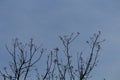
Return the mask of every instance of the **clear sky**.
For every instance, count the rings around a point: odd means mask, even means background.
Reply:
[[[56,43],[57,43],[58,39],[56,39],[58,35],[69,34],[67,33],[76,32],[80,32],[81,34],[81,40],[85,40],[94,33],[98,31],[98,30],[102,31],[102,37],[106,39],[106,41],[103,45],[103,47],[101,53],[100,60],[99,64],[96,69],[98,69],[95,74],[93,79],[101,80],[105,77],[108,80],[118,80],[120,79],[119,75],[120,71],[120,35],[120,0],[0,0],[0,62],[0,66],[4,66],[3,65],[7,60],[8,59],[4,58],[6,56],[6,52],[4,46],[6,44],[10,44],[13,38],[17,37],[21,40],[26,41],[30,39],[31,37],[50,48],[53,48]]]

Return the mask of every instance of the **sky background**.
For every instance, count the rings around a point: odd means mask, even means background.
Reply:
[[[101,50],[100,60],[99,64],[96,69],[97,70],[93,75],[93,79],[102,80],[104,77],[108,80],[118,80],[120,79],[119,75],[120,71],[120,35],[120,0],[0,0],[0,64],[1,62],[0,67],[3,67],[8,61],[9,57],[5,55],[7,55],[4,45],[7,44],[11,44],[12,40],[13,39],[17,37],[22,41],[27,41],[31,38],[34,38],[36,42],[42,43],[47,47],[51,49],[54,47],[58,46],[59,41],[58,36],[59,35],[68,34],[72,32],[80,32],[80,36],[79,40],[84,42],[86,40],[90,38],[88,37],[93,35],[92,34],[100,30],[102,33],[102,38],[105,38],[106,40],[103,45],[102,52]]]

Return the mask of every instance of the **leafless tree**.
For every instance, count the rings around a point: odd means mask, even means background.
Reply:
[[[59,36],[61,43],[62,41],[63,49],[57,47],[50,51],[46,58],[43,59],[46,59],[46,68],[47,69],[40,71],[44,73],[42,74],[41,75],[39,71],[38,70],[39,68],[35,70],[37,74],[37,80],[88,80],[91,75],[91,73],[96,65],[97,65],[98,61],[99,52],[101,48],[101,43],[105,40],[101,40],[100,36],[101,34],[100,30],[99,32],[94,34],[93,37],[90,37],[90,40],[86,41],[89,47],[88,56],[84,57],[83,54],[85,52],[74,52],[74,55],[71,51],[72,48],[71,43],[75,43],[74,42],[78,37],[80,34],[79,32],[75,33],[71,33],[70,35]],[[10,69],[12,72],[12,74],[7,71],[7,68],[4,68],[4,73],[1,71],[0,70],[1,76],[2,76],[4,80],[28,80],[27,78],[34,64],[36,64],[41,58],[43,54],[44,50],[43,48],[38,47],[34,44],[32,38],[29,43],[30,44],[24,44],[18,41],[18,39],[15,39],[13,46],[13,50],[11,50],[6,46],[7,51],[8,51],[12,58],[12,62],[10,64]],[[77,54],[76,59],[75,57],[75,53]],[[37,58],[35,56],[36,54],[39,57]],[[37,51],[40,49],[40,52]],[[37,54],[38,52],[39,54],[39,56]]]

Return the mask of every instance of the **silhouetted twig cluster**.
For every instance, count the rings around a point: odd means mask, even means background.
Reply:
[[[93,35],[93,37],[90,37],[90,40],[85,42],[89,45],[90,51],[89,50],[88,55],[87,60],[85,56],[84,58],[83,55],[84,52],[77,53],[76,59],[73,59],[73,55],[70,50],[71,50],[72,47],[70,46],[75,40],[79,35],[80,34],[79,32],[75,33],[71,33],[70,35],[59,36],[60,39],[63,45],[64,49],[65,50],[61,50],[61,49],[57,47],[50,51],[50,52],[47,56],[46,65],[46,69],[45,69],[43,74],[39,74],[41,73],[37,70],[39,69],[35,69],[37,75],[36,80],[87,80],[90,76],[91,72],[97,64],[98,62],[98,58],[99,52],[101,48],[101,43],[105,40],[100,40],[100,37],[101,33],[99,30],[99,32]],[[33,39],[31,39],[29,43],[25,44],[22,44],[24,43],[18,41],[18,39],[15,39],[14,41],[12,50],[9,49],[7,45],[6,48],[9,54],[11,55],[12,59],[10,63],[9,64],[9,72],[5,66],[4,71],[2,70],[0,70],[1,78],[2,76],[3,80],[28,80],[29,74],[33,70],[31,70],[36,63],[41,60],[41,58],[44,52],[44,49],[40,47],[38,47],[33,43]],[[62,56],[60,55],[63,54]],[[37,58],[36,56],[37,54]],[[77,65],[74,65],[75,64]]]

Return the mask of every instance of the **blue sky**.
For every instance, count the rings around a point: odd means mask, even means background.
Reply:
[[[53,48],[59,40],[57,36],[60,35],[67,34],[73,32],[79,32],[81,33],[80,37],[81,36],[80,40],[85,40],[94,33],[101,29],[102,33],[102,37],[106,39],[106,41],[103,45],[103,48],[101,52],[102,53],[100,57],[100,62],[96,69],[98,69],[95,73],[94,79],[100,80],[105,77],[108,80],[118,80],[119,78],[120,68],[119,70],[120,64],[120,48],[120,36],[119,38],[120,30],[120,1],[118,0],[0,0],[0,51],[0,62],[2,65],[7,61],[4,57],[6,56],[6,52],[4,46],[6,44],[10,44],[12,40],[17,36],[20,40],[25,41],[29,40],[31,37],[35,39],[35,41],[42,43],[48,47]]]

